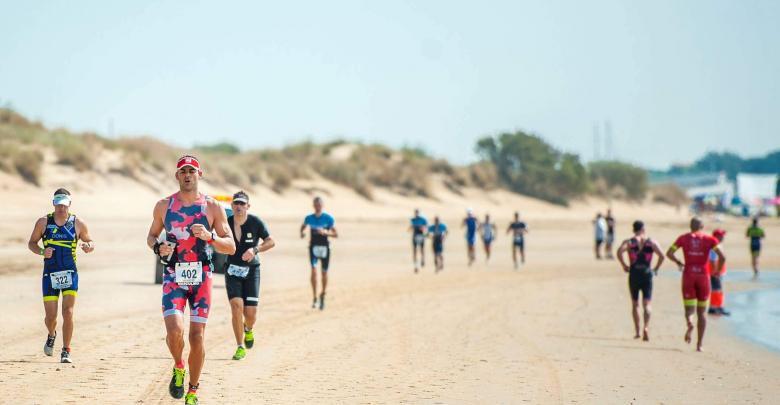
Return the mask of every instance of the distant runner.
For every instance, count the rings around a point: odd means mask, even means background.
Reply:
[[[597,213],[595,220],[593,222],[594,226],[595,242],[595,255],[597,260],[602,258],[600,251],[601,251],[601,247],[605,240],[605,235],[607,228],[607,224],[604,218],[601,213]]]
[[[605,249],[605,254],[607,259],[613,259],[612,249],[615,238],[615,225],[616,225],[614,217],[612,216],[611,209],[608,209],[605,219],[607,227]]]
[[[52,202],[54,207],[53,212],[37,220],[28,243],[29,250],[38,255],[43,256],[42,294],[45,313],[45,323],[48,333],[44,348],[45,355],[52,356],[56,338],[58,303],[60,293],[62,294],[63,342],[60,358],[61,363],[72,363],[71,355],[71,343],[74,327],[74,309],[78,288],[79,277],[76,264],[76,258],[78,242],[82,240],[81,249],[87,254],[94,250],[94,245],[85,222],[70,212],[71,194],[68,190],[61,188],[55,191]],[[37,243],[43,238],[43,248]]]
[[[697,329],[698,333],[697,346],[697,351],[702,351],[702,346],[706,325],[706,313],[710,292],[710,278],[708,262],[710,251],[714,250],[719,258],[718,265],[713,274],[719,275],[726,260],[724,255],[718,245],[719,243],[717,239],[702,232],[703,224],[700,218],[694,216],[690,223],[691,232],[681,235],[667,251],[666,257],[678,265],[679,270],[683,272],[682,281],[682,289],[687,327],[685,335],[685,341],[690,344],[693,327],[693,316],[695,311],[697,318]],[[685,262],[680,262],[675,256],[675,252],[682,247]]]
[[[178,400],[184,396],[185,367],[183,358],[184,342],[184,320],[185,306],[189,303],[190,310],[189,335],[190,351],[188,359],[190,372],[189,385],[185,400],[185,404],[198,404],[197,392],[201,373],[205,360],[205,348],[204,339],[206,323],[211,310],[212,270],[211,256],[213,251],[233,256],[236,249],[224,208],[212,198],[198,192],[198,183],[203,173],[198,159],[193,156],[185,155],[178,160],[175,175],[180,187],[178,192],[157,202],[153,212],[153,220],[147,238],[147,245],[158,255],[165,265],[162,289],[162,309],[166,330],[166,342],[175,363],[169,387],[169,394]],[[166,230],[166,240],[158,241],[162,230]]]
[[[433,224],[428,229],[428,233],[432,239],[432,244],[435,263],[435,272],[437,273],[443,270],[444,266],[443,251],[443,245],[448,233],[446,224],[440,222],[439,216],[435,216]]]
[[[491,223],[490,215],[486,213],[484,222],[479,225],[479,229],[484,247],[485,252],[486,256],[486,262],[490,261],[492,243],[495,239],[496,233],[496,226],[492,221]]]
[[[746,231],[746,235],[750,240],[751,262],[754,273],[754,278],[757,278],[759,274],[759,257],[761,252],[762,240],[765,236],[764,230],[759,225],[759,221],[758,217],[753,217],[752,224]]]
[[[461,227],[466,227],[466,233],[465,235],[467,243],[468,255],[468,265],[471,266],[475,260],[475,252],[476,236],[478,225],[478,220],[474,215],[473,210],[469,208],[467,211],[467,217],[462,221]]]
[[[518,269],[517,253],[519,250],[522,264],[525,264],[524,241],[525,234],[527,234],[529,230],[525,222],[521,221],[519,212],[515,212],[514,216],[514,220],[507,229],[507,234],[512,233],[513,240],[512,245],[512,257],[515,269]]]
[[[228,257],[225,274],[225,283],[232,314],[232,324],[237,348],[232,360],[240,360],[246,356],[245,344],[247,349],[252,349],[254,342],[253,327],[255,323],[260,293],[260,262],[258,254],[267,251],[275,246],[275,242],[270,235],[265,223],[258,217],[247,213],[250,207],[248,195],[242,190],[233,195],[231,206],[234,214],[228,218],[229,227],[232,231],[236,250],[234,254]]]
[[[335,221],[333,217],[327,213],[323,212],[323,201],[321,197],[316,197],[313,201],[314,213],[306,216],[300,230],[301,239],[305,237],[304,231],[308,227],[310,230],[310,235],[309,256],[311,268],[311,282],[313,297],[312,308],[316,308],[319,302],[319,310],[324,310],[326,290],[327,285],[329,265],[331,257],[331,251],[328,237],[338,238],[338,234],[335,226]],[[317,289],[317,263],[321,261],[321,277],[322,289],[318,302]]]
[[[415,209],[414,216],[411,220],[410,230],[412,231],[413,258],[415,274],[419,272],[419,267],[425,267],[425,262],[424,245],[428,223],[427,219],[420,215],[419,209]],[[418,250],[420,255],[420,262],[417,258]]]
[[[645,227],[642,221],[637,220],[633,224],[634,237],[626,240],[620,245],[617,251],[617,257],[624,271],[629,274],[629,287],[632,303],[632,313],[635,329],[635,339],[640,338],[640,320],[638,308],[639,293],[642,292],[642,299],[644,326],[642,335],[643,341],[649,341],[649,323],[651,315],[651,305],[653,286],[653,279],[664,260],[663,252],[657,242],[645,236]],[[654,268],[652,264],[653,254],[658,255],[658,260]],[[625,262],[624,255],[628,251],[629,263]]]
[[[722,286],[722,278],[726,273],[726,268],[725,263],[721,266],[721,273],[716,275],[714,271],[711,271],[710,279],[711,287],[711,296],[710,307],[708,311],[708,314],[729,316],[730,312],[723,307],[724,303],[724,294]],[[717,255],[714,251],[710,252],[708,267],[711,269],[718,268],[719,263],[719,259]],[[717,229],[713,232],[713,236],[722,244],[726,231],[721,229]]]

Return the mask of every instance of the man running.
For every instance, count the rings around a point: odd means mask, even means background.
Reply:
[[[519,212],[514,212],[514,220],[508,227],[506,233],[508,234],[512,232],[513,241],[512,244],[512,257],[515,269],[518,269],[517,252],[520,251],[521,262],[525,264],[524,243],[524,237],[528,232],[528,228],[525,222],[521,221]]]
[[[595,254],[597,260],[602,258],[600,251],[601,251],[601,247],[604,242],[607,225],[606,221],[601,213],[597,213],[595,220],[593,222],[594,226],[595,240]]]
[[[300,230],[301,239],[306,237],[304,232],[307,227],[310,229],[310,237],[309,254],[311,269],[311,282],[313,297],[312,308],[316,308],[318,303],[317,288],[317,263],[321,261],[321,276],[322,290],[319,296],[319,309],[324,310],[329,265],[331,257],[331,250],[329,244],[329,237],[337,238],[338,234],[335,226],[335,221],[333,217],[327,213],[323,212],[323,201],[321,197],[315,197],[313,201],[314,213],[306,216]]]
[[[74,309],[79,280],[76,263],[78,241],[83,241],[81,248],[86,254],[94,251],[94,244],[84,221],[70,213],[71,193],[62,187],[54,192],[53,200],[54,212],[40,218],[36,222],[28,243],[29,250],[38,255],[43,256],[42,294],[45,313],[45,324],[49,332],[44,347],[45,355],[52,356],[56,338],[58,303],[60,293],[62,294],[63,342],[60,359],[61,363],[71,363],[71,343],[74,327]],[[43,248],[37,243],[43,238]]]
[[[468,253],[468,265],[471,266],[475,260],[475,253],[476,235],[478,226],[478,222],[477,218],[473,215],[473,210],[469,208],[467,211],[467,215],[462,222],[461,226],[466,228],[465,238],[466,237]]]
[[[611,213],[611,209],[607,209],[607,214],[605,220],[607,226],[605,246],[605,255],[607,259],[613,259],[612,250],[615,237],[615,220]]]
[[[721,273],[716,275],[714,271],[711,271],[710,279],[711,289],[711,299],[708,314],[729,316],[730,312],[723,307],[724,303],[724,295],[722,285],[722,278],[727,271],[724,263],[721,267]],[[708,266],[711,269],[718,267],[718,256],[714,251],[710,251]],[[712,236],[722,243],[726,233],[726,231],[722,229],[715,229]]]
[[[178,160],[175,175],[180,187],[178,192],[157,202],[153,212],[153,218],[147,238],[147,244],[165,264],[163,279],[162,309],[166,330],[166,342],[174,361],[173,373],[169,386],[169,394],[178,400],[184,396],[184,385],[185,369],[183,357],[184,341],[184,314],[186,303],[189,302],[190,312],[189,342],[190,350],[188,361],[190,372],[189,387],[185,400],[185,404],[198,404],[197,392],[200,376],[205,360],[204,333],[211,306],[212,270],[211,258],[213,251],[233,256],[236,250],[224,208],[216,201],[198,191],[198,183],[203,174],[199,160],[193,156],[185,155]],[[166,230],[166,241],[158,241],[162,230]]]
[[[412,238],[414,269],[415,273],[418,273],[420,267],[424,267],[425,262],[424,249],[424,245],[428,222],[426,218],[420,215],[419,209],[415,209],[413,218],[411,218],[411,222],[410,229],[413,234]],[[418,250],[420,255],[420,261],[418,262],[417,258]]]
[[[437,273],[443,270],[444,266],[443,251],[443,244],[448,232],[446,224],[441,222],[438,216],[434,216],[434,222],[428,229],[428,233],[432,239],[432,244],[435,263],[435,272]]]
[[[481,234],[482,239],[486,256],[486,262],[489,262],[491,254],[491,249],[492,243],[495,239],[496,228],[495,224],[491,222],[490,215],[486,213],[485,220],[479,226],[479,230]]]
[[[253,327],[255,323],[260,292],[260,263],[258,254],[267,251],[275,246],[275,242],[271,237],[265,224],[259,217],[247,213],[250,207],[248,194],[243,191],[239,191],[233,195],[231,206],[234,214],[228,218],[228,223],[233,235],[236,250],[234,254],[228,257],[225,275],[225,284],[232,314],[232,324],[237,346],[233,360],[240,360],[246,356],[245,344],[246,349],[252,349],[254,342]]]
[[[765,236],[764,230],[760,228],[758,223],[759,221],[758,217],[753,217],[752,224],[746,231],[746,235],[750,240],[751,262],[754,273],[754,278],[757,278],[759,274],[759,258],[761,251],[762,240]]]
[[[632,313],[635,329],[635,339],[640,338],[640,320],[638,308],[640,290],[642,295],[644,325],[642,337],[643,341],[649,341],[649,323],[651,315],[651,304],[653,285],[653,276],[657,274],[660,267],[664,260],[663,252],[658,244],[653,240],[645,236],[645,227],[642,221],[637,220],[633,224],[634,237],[626,240],[620,245],[617,251],[617,257],[624,271],[629,274],[629,287],[632,303]],[[659,257],[654,269],[651,265],[654,253]],[[629,263],[624,262],[624,252],[628,252]]]
[[[682,289],[687,327],[685,335],[685,341],[690,344],[693,327],[693,314],[697,314],[697,351],[702,351],[702,346],[706,325],[706,313],[710,292],[710,282],[708,260],[710,251],[715,251],[718,256],[718,266],[713,274],[719,275],[726,260],[724,255],[718,245],[718,240],[710,235],[705,234],[702,230],[704,225],[699,217],[693,217],[690,222],[691,232],[679,236],[673,245],[668,249],[666,254],[667,258],[678,265],[679,270],[683,272],[682,279]],[[675,252],[682,247],[684,258],[684,263],[679,261],[675,256]]]

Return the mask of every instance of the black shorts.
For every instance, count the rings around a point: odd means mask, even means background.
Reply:
[[[238,298],[242,298],[243,302],[245,306],[257,306],[259,301],[260,285],[260,265],[252,265],[246,277],[243,278],[225,273],[225,282],[227,294],[229,299]]]
[[[652,298],[653,282],[653,274],[649,269],[643,270],[631,269],[629,273],[629,287],[632,300],[637,301],[639,300],[639,294],[641,290],[643,300],[649,300]]]
[[[519,248],[520,250],[524,250],[524,239],[517,239],[513,240],[513,245],[515,248]]]
[[[443,241],[441,240],[434,240],[433,243],[433,251],[435,255],[439,255],[443,253]]]
[[[317,266],[318,261],[321,262],[322,271],[327,272],[329,267],[329,264],[331,256],[331,250],[328,245],[309,245],[309,254],[310,262],[313,269]]]

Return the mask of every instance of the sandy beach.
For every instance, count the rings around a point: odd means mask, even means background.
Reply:
[[[615,261],[593,260],[591,218],[606,207],[605,201],[579,201],[568,209],[503,192],[454,195],[440,190],[438,201],[407,198],[385,193],[371,203],[338,186],[327,184],[326,210],[335,216],[341,237],[334,241],[328,307],[322,312],[310,309],[306,242],[296,235],[302,217],[310,211],[310,198],[303,183],[283,196],[262,189],[254,190],[252,211],[265,219],[279,246],[262,257],[261,300],[255,347],[243,361],[230,360],[234,347],[223,277],[217,275],[207,333],[207,359],[201,382],[201,403],[297,403],[311,400],[326,403],[666,403],[776,403],[780,390],[780,355],[733,336],[726,319],[711,317],[703,354],[683,342],[684,324],[677,269],[666,264],[656,282],[650,343],[634,340],[626,278]],[[72,365],[61,364],[42,354],[45,332],[40,292],[40,261],[25,248],[34,220],[50,210],[50,185],[38,189],[2,176],[4,222],[0,222],[0,251],[6,260],[0,271],[0,302],[5,310],[0,331],[0,403],[177,403],[166,393],[171,363],[165,343],[160,304],[161,287],[152,283],[154,258],[144,244],[154,201],[163,194],[118,178],[84,180],[74,191],[73,211],[87,221],[98,248],[92,255],[79,254],[80,289],[77,303]],[[416,205],[430,218],[438,212],[453,231],[445,246],[446,271],[435,276],[431,263],[417,276],[412,271],[408,218]],[[686,228],[687,214],[662,205],[613,203],[620,238],[628,237],[630,222],[639,216],[646,220],[649,234],[666,248]],[[486,265],[480,245],[475,266],[467,267],[465,241],[457,224],[467,206],[481,215],[489,210],[500,226],[493,259]],[[521,210],[530,227],[527,263],[518,271],[512,270],[509,240],[503,233],[515,208]],[[719,225],[729,231],[724,247],[730,269],[749,269],[744,220],[729,218]],[[780,269],[780,223],[767,219],[763,267]],[[761,287],[756,282],[726,283],[727,292]]]

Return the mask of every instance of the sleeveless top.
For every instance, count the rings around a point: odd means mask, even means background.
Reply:
[[[71,270],[76,271],[76,254],[78,241],[76,227],[76,216],[72,214],[68,217],[64,225],[60,226],[56,224],[53,212],[47,215],[47,223],[42,237],[44,249],[53,247],[54,251],[51,259],[44,259],[44,273],[55,271]]]
[[[629,260],[631,264],[631,270],[642,271],[649,271],[651,266],[652,259],[654,254],[654,250],[650,238],[645,239],[644,245],[640,248],[640,244],[638,238],[630,238],[628,248]]]
[[[207,217],[207,196],[200,194],[194,203],[189,206],[183,205],[178,193],[170,195],[168,207],[164,220],[164,224],[168,241],[176,243],[175,253],[167,264],[172,267],[177,262],[201,262],[205,265],[210,264],[213,250],[207,242],[195,237],[191,231],[191,226],[195,224],[203,224],[207,230],[211,230]]]

